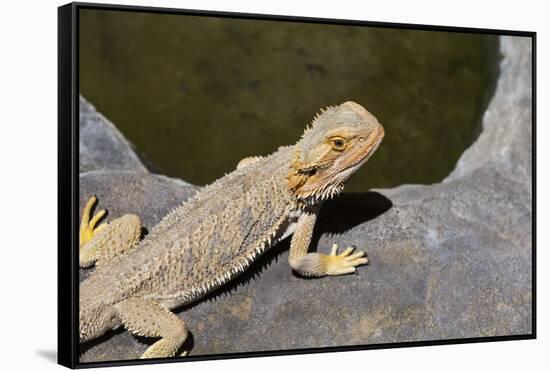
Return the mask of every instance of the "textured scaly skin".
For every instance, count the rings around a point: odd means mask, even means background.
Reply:
[[[96,270],[80,286],[80,341],[86,341],[122,324],[133,333],[163,338],[149,348],[143,357],[163,357],[175,355],[187,335],[185,323],[168,310],[191,303],[219,287],[245,270],[266,250],[297,229],[292,240],[289,261],[292,267],[303,275],[317,276],[352,273],[357,265],[368,263],[362,252],[352,254],[352,248],[337,256],[335,247],[332,255],[307,253],[312,231],[321,202],[339,193],[347,179],[376,149],[383,136],[383,129],[373,116],[356,103],[349,102],[340,106],[330,108],[314,120],[313,127],[306,130],[300,142],[293,146],[282,147],[267,157],[253,157],[243,160],[236,170],[200,190],[192,199],[178,207],[162,219],[143,240],[139,242],[139,217],[128,215],[100,227],[101,231],[94,233],[95,217],[87,230],[84,216],[81,231],[81,266],[86,267],[96,262]],[[322,137],[327,132],[335,132],[349,121],[346,138],[356,137],[346,142],[350,155],[340,150],[338,141]]]

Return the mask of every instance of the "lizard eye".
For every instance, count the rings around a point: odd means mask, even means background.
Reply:
[[[333,149],[337,151],[342,151],[345,149],[346,145],[346,141],[344,138],[338,137],[334,137],[336,138],[331,138],[331,144]]]

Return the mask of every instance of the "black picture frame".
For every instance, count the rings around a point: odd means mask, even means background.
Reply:
[[[85,368],[103,366],[112,366],[238,358],[358,350],[501,341],[514,340],[536,339],[536,164],[536,32],[475,28],[471,28],[348,20],[212,11],[87,3],[76,2],[58,7],[58,320],[58,363],[69,368]],[[115,360],[107,362],[79,363],[78,322],[78,289],[79,283],[78,244],[79,150],[78,146],[79,140],[79,11],[84,9],[111,10],[130,12],[139,12],[232,18],[343,25],[375,26],[385,28],[402,28],[419,30],[531,37],[533,54],[532,61],[533,80],[532,119],[533,146],[532,151],[532,210],[533,214],[532,223],[533,238],[532,251],[532,333],[528,334],[505,336],[496,336],[396,343],[346,346],[225,354],[190,356],[183,358],[174,358],[147,360]]]

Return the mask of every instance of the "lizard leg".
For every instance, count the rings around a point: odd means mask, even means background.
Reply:
[[[252,156],[248,157],[241,159],[237,165],[237,169],[239,169],[243,168],[260,160],[264,157],[261,156]]]
[[[354,248],[350,247],[344,250],[341,254],[337,254],[337,245],[334,244],[330,255],[318,253],[307,253],[311,239],[315,223],[317,217],[318,209],[307,211],[299,217],[296,228],[291,241],[291,245],[289,255],[289,263],[294,270],[304,276],[308,276],[319,277],[327,275],[340,275],[354,273],[357,266],[369,263],[363,251],[354,252]]]
[[[188,331],[185,322],[165,307],[153,301],[148,300],[136,297],[132,297],[121,302],[115,305],[118,315],[126,329],[132,333],[139,336],[156,337],[162,338],[152,345],[142,354],[141,358],[158,358],[173,357],[185,341],[187,337]],[[187,355],[184,351],[181,355]]]
[[[128,214],[114,220],[109,223],[105,223],[95,228],[98,221],[105,213],[104,209],[100,211],[90,219],[90,211],[97,199],[93,196],[88,202],[84,209],[80,231],[80,240],[79,263],[80,267],[84,268],[89,267],[95,263],[98,265],[128,250],[137,244],[139,240],[141,232],[141,222],[138,216],[132,214]]]

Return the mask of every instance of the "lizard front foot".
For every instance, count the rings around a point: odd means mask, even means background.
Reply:
[[[354,253],[355,247],[347,247],[341,254],[337,254],[338,247],[337,244],[333,244],[331,254],[325,257],[327,258],[326,265],[327,275],[341,275],[355,272],[357,266],[370,263],[368,259],[363,251],[358,251]]]

